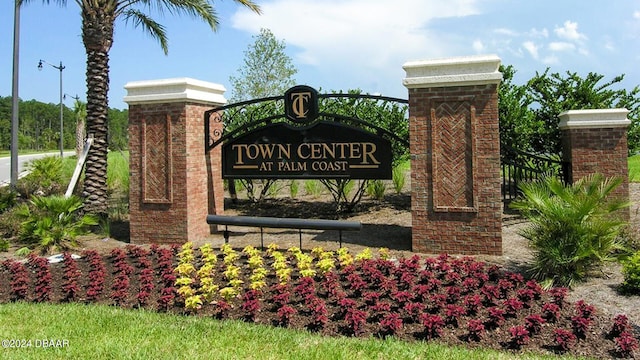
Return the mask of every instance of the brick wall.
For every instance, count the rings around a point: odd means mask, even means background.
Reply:
[[[564,152],[564,159],[571,162],[571,180],[575,181],[590,174],[599,173],[607,177],[618,176],[623,178],[622,184],[614,191],[613,195],[629,200],[629,195],[626,127],[606,127],[602,128],[580,128],[566,129],[562,131]],[[629,221],[629,211],[625,210],[622,214],[623,218]]]
[[[130,190],[130,234],[132,243],[180,243],[199,239],[210,235],[210,228],[206,221],[206,214],[211,213],[221,213],[223,209],[223,189],[219,148],[205,155],[203,113],[213,106],[189,102],[170,102],[168,103],[134,104],[129,106]]]
[[[409,89],[409,95],[412,198],[412,237],[413,251],[435,253],[476,254],[502,255],[501,222],[502,205],[500,194],[500,173],[497,84],[420,88]]]

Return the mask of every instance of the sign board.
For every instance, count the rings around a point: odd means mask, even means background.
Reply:
[[[325,121],[320,121],[313,125],[306,127],[294,127],[286,123],[273,123],[247,133],[223,145],[222,152],[223,178],[277,178],[302,179],[335,178],[368,179],[392,179],[392,150],[390,141],[370,132],[342,124]],[[305,112],[301,108],[292,112],[293,116],[301,115]],[[304,99],[296,101],[308,101]]]

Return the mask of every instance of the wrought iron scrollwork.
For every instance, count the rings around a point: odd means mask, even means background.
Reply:
[[[363,129],[387,138],[392,142],[394,150],[407,149],[409,145],[408,136],[408,100],[375,95],[351,93],[318,94],[318,116],[312,123],[298,123],[290,121],[286,118],[284,96],[277,96],[251,100],[211,109],[205,113],[205,145],[207,151],[220,144],[273,123],[287,121],[288,126],[297,127],[309,127],[320,121],[328,121],[337,122]],[[211,130],[211,117],[217,123],[222,123],[224,127]],[[393,116],[393,121],[389,121],[389,116]],[[392,128],[387,127],[392,123]]]

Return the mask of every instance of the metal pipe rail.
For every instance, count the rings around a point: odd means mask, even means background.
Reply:
[[[224,225],[225,229],[223,235],[226,243],[228,243],[229,237],[228,226],[243,226],[256,227],[260,228],[261,234],[261,246],[264,250],[263,237],[263,228],[286,228],[299,230],[300,248],[302,248],[302,229],[323,230],[335,230],[339,231],[339,245],[341,248],[342,242],[342,231],[357,231],[361,230],[362,226],[360,222],[335,220],[315,219],[282,218],[268,217],[236,216],[214,215],[207,215],[206,221],[210,225]]]

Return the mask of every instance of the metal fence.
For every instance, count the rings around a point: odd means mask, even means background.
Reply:
[[[570,183],[570,163],[565,161],[560,160],[559,156],[553,156],[524,152],[505,145],[501,145],[501,168],[502,182],[501,186],[503,201],[508,203],[519,196],[519,185],[524,182],[528,182],[537,180],[547,176],[556,176],[565,183]]]

